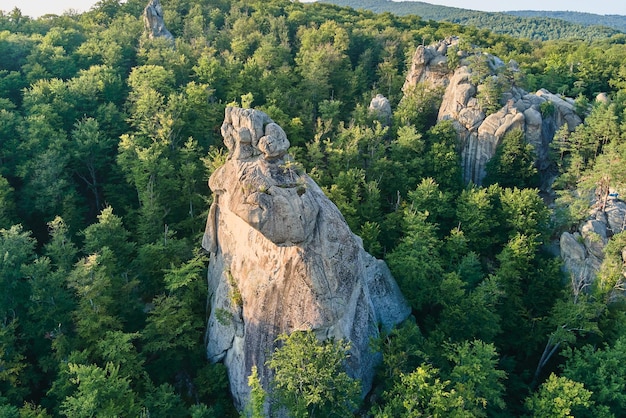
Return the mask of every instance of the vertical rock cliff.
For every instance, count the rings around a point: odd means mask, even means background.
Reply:
[[[275,340],[279,334],[312,329],[320,339],[345,339],[351,341],[351,352],[348,361],[348,374],[361,380],[364,393],[370,388],[375,366],[381,357],[370,350],[370,339],[405,319],[411,312],[384,262],[374,258],[363,249],[361,240],[350,231],[340,212],[310,177],[303,172],[288,154],[289,142],[284,131],[265,114],[257,110],[228,107],[221,130],[229,155],[226,163],[211,176],[209,185],[214,194],[202,246],[211,253],[208,275],[210,311],[207,333],[207,353],[210,361],[223,361],[227,367],[235,404],[242,409],[249,397],[247,379],[253,366],[257,366],[262,383],[267,389],[270,378],[265,364],[276,345]]]

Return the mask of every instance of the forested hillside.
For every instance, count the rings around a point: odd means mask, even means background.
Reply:
[[[580,20],[583,14],[571,16],[556,13],[550,14],[543,12],[507,12],[497,13],[472,10],[459,8],[436,5],[417,1],[359,0],[324,0],[324,2],[382,13],[387,12],[399,15],[416,15],[427,20],[443,21],[476,27],[511,36],[538,40],[573,39],[595,40],[605,38],[624,31],[624,21],[620,17],[599,19],[603,16],[591,15],[598,18]]]
[[[589,26],[603,26],[616,29],[622,32],[626,32],[626,16],[622,15],[602,15],[570,11],[545,11],[523,10],[508,11],[506,13],[517,16],[526,17],[546,17],[563,20]]]
[[[252,401],[245,414],[258,416],[266,399],[291,411],[293,416],[327,416],[328,409],[361,416],[622,416],[626,406],[626,306],[623,294],[625,231],[609,234],[597,278],[584,284],[564,273],[553,245],[563,231],[574,232],[595,196],[626,195],[626,34],[594,40],[528,41],[462,25],[289,0],[162,0],[165,22],[175,40],[147,37],[142,18],[145,0],[101,0],[90,12],[32,19],[15,10],[0,13],[0,416],[7,417],[210,417],[239,416],[231,401],[224,365],[206,362],[207,255],[199,250],[212,197],[205,182],[227,157],[219,133],[228,104],[263,110],[286,131],[295,158],[338,207],[370,253],[386,261],[412,309],[412,319],[371,345],[384,353],[373,390],[363,399],[342,370],[348,348],[342,341],[320,344],[308,334],[283,337],[286,350],[276,352],[268,364],[277,374],[268,394],[251,375]],[[511,81],[531,92],[540,88],[575,98],[583,123],[574,132],[559,131],[553,150],[554,190],[544,202],[534,180],[533,152],[520,132],[504,141],[488,170],[484,187],[462,182],[457,134],[451,122],[436,122],[440,93],[418,88],[405,96],[402,87],[416,47],[457,35],[463,48],[478,57],[487,52],[507,61],[515,60],[520,70]],[[389,125],[368,112],[368,103],[379,93],[390,99],[392,113]],[[305,377],[316,383],[308,386],[296,379]],[[601,91],[609,99],[595,102]]]

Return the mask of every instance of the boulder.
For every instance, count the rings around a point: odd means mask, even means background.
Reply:
[[[610,99],[607,93],[603,92],[597,94],[596,99],[595,97],[596,102],[607,104],[610,103]]]
[[[448,84],[449,74],[447,55],[447,50],[448,46],[458,44],[458,38],[450,37],[433,45],[427,46],[421,45],[417,47],[412,59],[411,66],[403,86],[403,92],[420,83],[427,82],[430,86],[437,87],[444,87]]]
[[[603,250],[608,240],[607,237],[607,231],[606,224],[594,219],[585,221],[580,228],[580,232],[584,240],[584,244],[588,252],[598,258],[603,258],[604,254]]]
[[[289,142],[283,130],[262,111],[228,107],[221,131],[229,153],[226,163],[211,175],[209,185],[214,194],[202,245],[210,254],[208,274],[210,313],[207,332],[207,356],[212,361],[223,361],[228,370],[231,391],[237,407],[242,410],[249,398],[248,377],[253,366],[257,367],[262,385],[268,390],[271,377],[266,362],[276,347],[276,339],[281,334],[310,329],[321,339],[335,338],[349,340],[351,348],[347,366],[348,375],[361,380],[363,395],[369,390],[380,355],[371,350],[370,340],[379,336],[380,330],[388,330],[408,317],[410,309],[384,262],[374,258],[364,250],[360,238],[351,232],[340,212],[311,178],[302,171],[288,153]]]
[[[605,212],[608,224],[608,228],[612,234],[616,234],[622,232],[626,229],[626,204],[624,201],[618,200],[615,198],[609,198],[604,212]]]
[[[368,108],[368,111],[381,122],[384,126],[388,126],[391,122],[392,114],[391,104],[387,98],[381,94],[377,94],[371,101]]]
[[[471,104],[470,101],[477,93],[476,86],[470,82],[470,73],[467,67],[459,67],[453,74],[448,83],[449,87],[445,90],[438,116],[438,120],[449,119],[458,119],[459,113],[466,109],[471,109],[480,110],[476,99]],[[481,117],[480,115],[470,124],[472,126],[484,120],[484,113]]]

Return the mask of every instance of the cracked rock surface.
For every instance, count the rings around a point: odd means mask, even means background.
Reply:
[[[253,366],[257,366],[262,384],[267,388],[271,377],[265,363],[275,348],[278,335],[299,330],[312,330],[321,339],[333,338],[350,340],[351,348],[347,373],[361,380],[364,394],[369,390],[380,355],[371,351],[369,341],[408,317],[410,309],[384,262],[373,257],[364,250],[360,238],[352,233],[340,212],[311,178],[302,171],[288,153],[289,142],[283,130],[261,111],[228,107],[221,130],[229,154],[227,162],[210,177],[209,185],[214,193],[202,246],[211,253],[208,273],[210,313],[207,331],[207,355],[211,361],[223,361],[227,367],[233,396],[237,407],[242,409],[249,398],[248,377]]]

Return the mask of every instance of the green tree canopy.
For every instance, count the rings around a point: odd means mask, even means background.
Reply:
[[[349,354],[349,344],[341,341],[319,341],[313,332],[295,332],[290,335],[281,335],[277,341],[284,344],[275,350],[267,364],[273,373],[271,397],[278,405],[284,407],[295,417],[340,417],[350,415],[358,405],[361,389],[360,382],[348,376],[345,370],[345,363]]]

